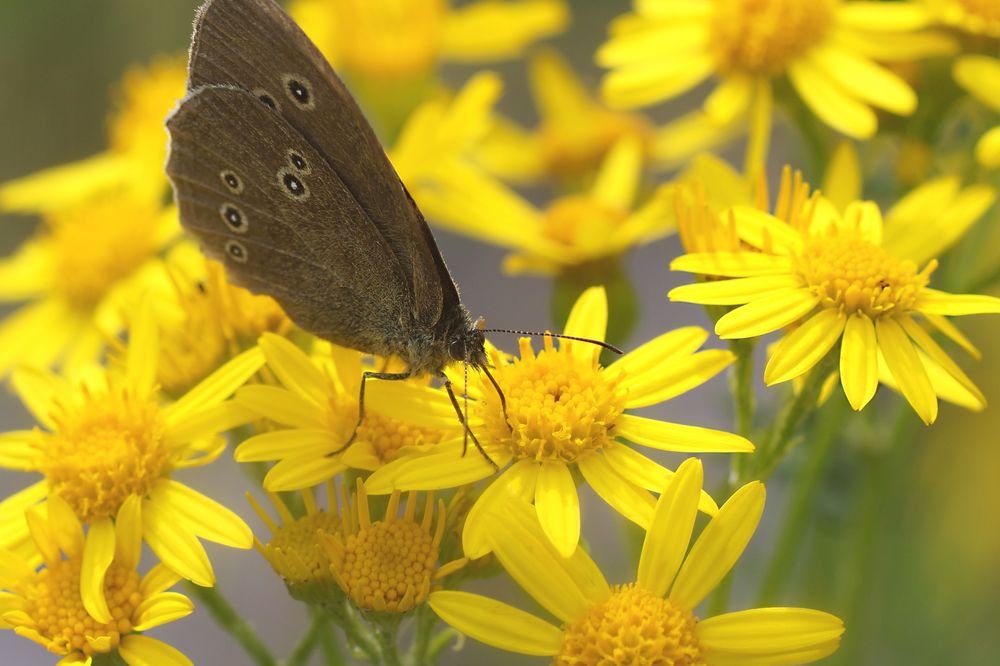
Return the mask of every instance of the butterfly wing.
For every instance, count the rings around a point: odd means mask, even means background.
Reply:
[[[381,354],[397,351],[388,347],[384,331],[401,331],[413,308],[409,294],[400,288],[404,272],[382,236],[341,180],[310,142],[276,112],[261,103],[253,94],[235,87],[207,86],[190,93],[166,122],[172,142],[167,167],[184,227],[199,239],[206,254],[223,262],[231,279],[255,292],[273,296],[299,326],[341,345]]]
[[[458,293],[423,219],[407,194],[373,131],[348,91],[318,50],[295,23],[271,0],[210,0],[202,8],[196,21],[189,66],[189,86],[234,85],[253,93],[260,100],[274,109],[322,154],[368,220],[375,226],[403,271],[404,284],[411,297],[414,319],[431,328],[440,320],[443,311],[458,306]]]

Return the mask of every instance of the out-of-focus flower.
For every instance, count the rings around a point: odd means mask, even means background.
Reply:
[[[353,505],[346,500],[340,507],[340,530],[322,536],[331,564],[331,572],[343,591],[359,609],[383,613],[405,613],[425,602],[435,582],[463,567],[468,562],[464,557],[438,566],[439,553],[447,519],[443,500],[438,500],[436,522],[434,516],[434,494],[427,492],[420,516],[417,516],[417,493],[410,493],[401,516],[399,515],[400,493],[395,491],[390,497],[382,520],[372,520],[364,484],[358,479]]]
[[[924,31],[931,18],[925,9],[909,2],[879,3],[832,0],[694,0],[687,2],[653,1],[635,3],[635,12],[612,22],[610,39],[597,52],[598,63],[613,70],[604,78],[603,93],[608,102],[622,109],[641,106],[676,97],[714,76],[720,83],[704,102],[704,113],[722,127],[749,113],[753,166],[762,165],[770,132],[774,85],[786,78],[811,111],[827,125],[851,137],[869,138],[877,131],[877,117],[873,107],[907,116],[916,108],[917,98],[910,86],[895,73],[875,62],[903,62],[953,50],[949,39]]]
[[[10,629],[61,657],[59,666],[77,665],[90,666],[95,655],[115,653],[129,666],[153,664],[190,665],[191,661],[176,649],[145,634],[149,629],[183,618],[192,612],[193,604],[182,594],[165,591],[180,579],[163,565],[156,565],[142,578],[136,569],[141,555],[141,525],[137,501],[121,516],[117,524],[92,525],[86,538],[81,524],[71,507],[56,495],[45,506],[28,509],[26,517],[34,548],[44,564],[40,567],[0,549],[0,588],[6,591],[0,597],[1,628]],[[94,538],[95,530],[117,532],[117,540]]]
[[[565,557],[573,553],[580,535],[580,509],[573,471],[577,469],[594,491],[625,517],[647,528],[655,502],[649,491],[659,492],[672,473],[618,439],[661,450],[689,453],[710,452],[751,452],[754,446],[744,438],[726,432],[666,422],[623,412],[663,402],[705,382],[732,363],[733,355],[726,350],[695,351],[705,342],[708,333],[696,326],[668,332],[643,345],[604,368],[599,364],[599,346],[569,340],[556,348],[548,337],[543,350],[535,355],[528,339],[521,339],[519,359],[491,350],[492,372],[506,399],[506,415],[492,385],[480,377],[469,386],[469,424],[488,454],[499,467],[514,463],[489,485],[470,512],[462,535],[466,555],[474,559],[488,552],[489,513],[515,495],[534,502],[543,531]],[[427,452],[411,452],[374,472],[365,483],[369,493],[387,494],[393,490],[426,490],[456,487],[490,477],[496,470],[475,451],[464,456],[461,439],[441,444]],[[421,396],[395,382],[372,399],[396,410],[399,417],[428,427],[455,420],[451,405],[441,391],[424,391]],[[590,288],[577,300],[564,330],[566,335],[602,341],[607,324],[607,301],[603,288]],[[701,509],[714,514],[715,503],[705,494]]]
[[[161,326],[160,357],[157,367],[159,384],[168,395],[180,395],[208,375],[221,364],[256,344],[257,339],[265,332],[284,334],[292,329],[292,324],[278,303],[268,296],[255,295],[243,288],[228,283],[223,265],[207,260],[192,244],[182,243],[172,250],[167,262],[167,268],[173,287],[172,297],[158,300],[156,313]]]
[[[762,608],[728,613],[701,620],[693,611],[731,569],[754,534],[764,508],[764,486],[756,481],[737,490],[708,523],[688,553],[702,482],[701,463],[691,458],[680,466],[656,503],[639,560],[635,583],[610,586],[597,566],[579,546],[567,557],[551,546],[531,507],[516,499],[490,515],[489,541],[497,558],[514,580],[557,620],[555,624],[489,597],[458,591],[432,592],[429,603],[439,616],[460,631],[483,642],[511,652],[551,657],[557,666],[661,664],[681,664],[687,666],[776,666],[811,663],[837,651],[844,628],[840,619],[825,612],[801,608]]]
[[[318,506],[312,488],[303,490],[301,494],[306,513],[298,517],[294,516],[286,503],[276,493],[268,493],[281,521],[274,522],[261,505],[248,492],[247,496],[254,510],[271,532],[271,538],[266,544],[255,538],[255,547],[283,580],[291,595],[295,598],[312,603],[322,604],[329,601],[332,589],[336,586],[331,568],[331,562],[322,540],[322,534],[333,534],[340,529],[340,517],[332,507],[338,506],[332,481],[326,482],[327,510]],[[344,494],[342,502],[347,502]]]
[[[176,211],[121,191],[91,199],[79,205],[46,215],[44,226],[12,256],[0,261],[0,299],[9,302],[30,301],[0,324],[0,374],[4,374],[16,363],[45,367],[55,364],[65,366],[70,374],[77,368],[97,360],[107,337],[115,336],[123,326],[122,313],[140,293],[167,281],[159,255],[164,246],[180,232]]]
[[[557,198],[544,210],[538,209],[502,183],[474,167],[456,168],[440,177],[437,188],[425,190],[421,203],[428,216],[446,228],[516,250],[505,260],[504,269],[510,272],[532,272],[551,275],[590,262],[621,255],[633,246],[648,243],[673,231],[672,199],[669,185],[660,188],[647,203],[635,210],[634,206],[642,175],[642,145],[634,135],[621,138],[605,157],[592,187],[585,193]]]
[[[770,386],[806,374],[839,343],[841,383],[852,406],[859,411],[874,397],[882,367],[924,421],[931,424],[937,416],[937,393],[932,366],[938,366],[981,405],[986,403],[981,393],[915,317],[966,347],[971,346],[944,316],[1000,312],[1000,300],[989,296],[948,294],[929,288],[930,277],[938,263],[933,257],[956,241],[991,205],[996,195],[991,187],[975,186],[962,190],[957,179],[947,178],[931,182],[910,193],[889,210],[884,223],[880,209],[871,202],[854,201],[841,213],[831,202],[810,191],[808,185],[786,168],[773,215],[751,206],[733,206],[723,215],[741,243],[740,247],[686,254],[671,263],[672,269],[728,279],[711,281],[679,287],[670,292],[671,300],[737,307],[717,320],[716,333],[723,338],[751,338],[792,326],[769,359],[763,378]]]
[[[924,0],[925,4],[938,20],[948,25],[956,27],[969,33],[1000,37],[1000,5],[994,0]]]
[[[133,195],[151,202],[158,202],[169,189],[163,169],[166,157],[167,137],[163,120],[185,92],[186,76],[186,57],[171,57],[155,60],[148,66],[135,65],[127,71],[117,89],[109,122],[109,146],[107,150],[84,160],[55,167],[0,185],[0,210],[23,212],[48,212],[77,207],[95,195],[124,187]]]
[[[421,450],[436,446],[443,441],[461,438],[461,427],[452,411],[452,421],[435,428],[418,428],[395,417],[395,410],[373,406],[370,399],[377,381],[368,382],[364,418],[351,445],[336,455],[330,455],[348,442],[358,423],[359,391],[364,369],[361,353],[335,346],[326,346],[327,352],[311,357],[288,340],[273,334],[264,334],[258,342],[270,368],[282,386],[252,385],[238,389],[236,401],[257,415],[278,425],[278,429],[253,436],[242,442],[235,450],[236,460],[242,462],[279,460],[265,475],[264,487],[271,491],[297,490],[322,483],[344,469],[375,470],[413,448]],[[426,389],[425,385],[415,379],[409,381],[415,389]]]
[[[215,575],[199,538],[238,548],[251,548],[253,534],[237,514],[172,478],[177,470],[211,463],[225,449],[226,441],[218,434],[251,420],[253,415],[226,398],[264,364],[264,356],[256,347],[235,358],[170,405],[163,406],[155,383],[158,352],[158,332],[148,302],[133,323],[125,358],[75,385],[44,370],[20,369],[13,374],[13,387],[43,429],[5,434],[0,466],[41,473],[46,478],[0,503],[0,525],[4,526],[2,546],[15,545],[26,538],[13,511],[27,501],[59,497],[80,520],[88,524],[87,547],[101,553],[114,552],[120,539],[119,525],[127,524],[136,530],[165,565],[198,585],[211,586]]]
[[[977,99],[994,111],[1000,113],[1000,60],[985,55],[963,55],[954,62],[953,74],[957,82]],[[980,138],[976,146],[976,158],[983,165],[990,169],[1000,167],[1000,124],[987,132]],[[998,15],[998,23],[1000,23],[1000,13]],[[1000,7],[996,10],[1000,12]]]
[[[544,180],[561,184],[588,183],[612,147],[624,136],[637,137],[647,155],[653,133],[652,128],[641,115],[612,110],[594,98],[566,60],[554,49],[543,49],[529,61],[529,78],[532,93],[540,118],[536,129],[529,131],[511,121],[498,122],[477,153],[477,158],[488,170],[515,184],[529,184]],[[656,155],[650,155],[649,160],[656,161]]]

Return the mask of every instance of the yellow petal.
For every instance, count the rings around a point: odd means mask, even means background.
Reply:
[[[272,386],[256,385],[249,385],[236,390],[235,402],[253,412],[258,416],[289,427],[313,430],[323,429],[328,426],[327,408],[319,406],[289,390]]]
[[[960,316],[976,314],[1000,314],[1000,298],[984,295],[962,294],[951,294],[931,289],[925,288],[920,291],[918,299],[913,309],[925,313],[954,316]]]
[[[617,428],[618,435],[632,442],[660,450],[693,453],[745,453],[754,451],[754,445],[745,438],[735,434],[707,428],[666,422],[630,414],[626,414],[619,417]]]
[[[871,400],[876,391],[878,383],[878,348],[875,327],[871,320],[863,313],[856,313],[848,318],[844,331],[841,349],[840,364],[840,375],[845,394],[853,409],[859,411]]]
[[[938,409],[937,398],[925,369],[916,351],[902,327],[894,319],[880,318],[875,322],[878,345],[888,367],[904,396],[917,413],[926,424],[932,423],[936,420]]]
[[[366,384],[365,408],[423,427],[461,430],[461,426],[453,407],[445,391],[402,381],[381,381],[373,380]],[[471,419],[471,425],[475,428],[476,421]]]
[[[211,406],[225,400],[263,366],[265,358],[259,347],[254,347],[233,358],[198,384],[177,401],[163,410],[163,414],[168,426],[177,422],[189,414]]]
[[[957,179],[943,178],[920,186],[907,195],[888,212],[885,237],[883,245],[892,256],[923,264],[951,248],[986,212],[994,203],[996,196],[994,188],[984,185],[974,185],[959,191]]]
[[[570,19],[568,9],[563,0],[521,0],[517,2],[472,2],[450,10],[446,15],[441,38],[441,55],[447,58],[467,62],[476,62],[516,57],[533,41],[562,31]]]
[[[50,495],[45,505],[48,521],[48,525],[52,535],[61,550],[71,557],[79,556],[85,547],[85,538],[82,524],[71,506],[60,495]]]
[[[863,31],[882,32],[908,32],[918,30],[931,24],[932,18],[927,9],[921,6],[906,4],[887,4],[875,1],[855,1],[837,7],[836,16],[839,24]]]
[[[716,324],[716,333],[724,339],[756,337],[775,331],[804,317],[811,312],[820,299],[808,289],[784,289],[767,297],[739,307],[720,318]]]
[[[245,549],[251,548],[253,543],[253,535],[248,525],[235,513],[217,502],[185,485],[173,480],[161,480],[156,483],[150,493],[150,499],[160,507],[168,507],[177,517],[184,527],[201,538],[230,547]]]
[[[23,367],[16,370],[11,377],[12,385],[24,405],[32,414],[38,423],[51,430],[57,430],[59,426],[52,420],[58,404],[69,405],[73,403],[73,391],[65,380],[45,370],[34,368]]]
[[[906,81],[886,68],[852,51],[832,46],[820,46],[809,52],[808,59],[824,72],[849,95],[882,109],[901,115],[911,115],[917,107],[917,95]]]
[[[997,89],[997,83],[1000,79],[1000,59],[984,55],[965,54],[955,60],[953,67],[953,75],[956,81],[978,99],[996,111],[1000,112],[1000,93]]]
[[[758,482],[752,482],[737,490],[705,528],[692,548],[675,581],[669,599],[685,610],[693,610],[725,576],[739,558],[756,529],[763,511],[765,496],[764,485]]]
[[[339,456],[325,457],[318,457],[310,455],[283,458],[268,471],[263,481],[263,487],[270,492],[281,492],[299,490],[308,488],[331,479],[346,468]]]
[[[768,361],[764,374],[765,383],[769,386],[795,378],[809,371],[830,351],[840,338],[846,324],[846,317],[839,309],[825,308],[807,320],[781,340]]]
[[[145,499],[142,506],[143,532],[145,540],[161,562],[182,577],[198,585],[209,587],[214,585],[215,579],[207,554],[195,535],[176,522],[176,516],[160,507],[154,502]]]
[[[675,473],[662,466],[626,445],[617,443],[605,446],[602,453],[608,464],[621,476],[630,480],[641,488],[657,493],[661,493]],[[698,509],[711,517],[718,512],[718,506],[709,494],[702,489],[700,496]]]
[[[611,210],[626,211],[632,209],[643,172],[643,144],[637,135],[625,135],[615,143],[607,153],[600,166],[591,190],[594,201],[599,202]]]
[[[628,391],[626,398],[626,407],[635,408],[655,404],[672,398],[703,384],[733,363],[735,356],[730,351],[713,349],[697,353],[690,356],[674,359],[668,364],[650,366],[646,372],[635,377],[626,379],[625,385]]]
[[[603,341],[606,335],[608,311],[607,296],[604,287],[590,287],[583,292],[575,303],[570,313],[563,331],[565,335]],[[600,349],[595,346],[584,344],[573,344],[574,355],[589,359]]]
[[[490,526],[487,516],[500,508],[512,497],[517,497],[525,501],[531,501],[534,497],[539,465],[535,460],[520,460],[502,473],[499,477],[487,486],[469,511],[462,532],[463,549],[466,557],[476,559],[489,553],[490,545],[487,536]]]
[[[673,55],[682,54],[689,57],[705,49],[709,39],[707,25],[688,21],[665,21],[651,24],[646,29],[623,32],[615,35],[598,49],[595,55],[595,61],[603,67],[610,68],[648,61],[654,57],[663,57],[664,52],[668,51]]]
[[[433,490],[457,487],[489,477],[496,471],[470,444],[470,449],[463,457],[460,442],[438,444],[430,453],[399,458],[378,469],[366,480],[365,487],[370,494],[389,494],[395,489],[402,491],[415,490]],[[502,468],[509,461],[509,455],[506,459],[494,457],[494,461]]]
[[[641,552],[636,579],[639,585],[658,597],[665,596],[684,558],[690,540],[698,510],[698,506],[703,480],[702,464],[697,459],[689,458],[678,468],[676,473],[665,488],[657,501],[649,529],[646,534]]]
[[[793,86],[806,104],[820,120],[839,132],[856,139],[866,139],[874,135],[877,128],[877,119],[875,113],[867,106],[849,94],[828,76],[826,72],[809,61],[800,59],[789,66],[788,75]]]
[[[561,647],[563,633],[560,629],[530,614],[498,601],[482,596],[460,591],[438,591],[431,594],[428,600],[429,605],[440,618],[463,633],[482,642],[507,651],[539,656],[549,656],[557,654]]]
[[[343,442],[334,442],[330,431],[321,429],[294,429],[268,432],[250,437],[237,446],[234,452],[234,459],[239,462],[267,461],[293,457],[300,458],[320,458],[341,446]]]
[[[766,212],[747,205],[738,205],[731,208],[729,212],[735,220],[737,231],[741,239],[769,254],[787,254],[801,250],[803,243],[803,239],[801,233],[782,220]]]
[[[713,653],[717,652],[735,659],[737,654],[741,657],[766,658],[766,663],[778,665],[808,663],[796,660],[797,656],[804,654],[812,656],[817,649],[831,655],[837,648],[844,630],[843,622],[838,618],[825,612],[800,608],[760,608],[716,616],[700,621],[696,630],[699,641],[714,665]]]
[[[119,564],[132,570],[138,566],[141,556],[142,539],[141,498],[133,493],[121,505],[115,518],[115,535],[114,539],[115,551],[114,559]]]
[[[130,384],[140,395],[145,396],[150,394],[156,379],[159,354],[159,329],[153,313],[151,298],[143,298],[130,325],[126,361],[127,377]]]
[[[602,83],[602,94],[607,103],[614,108],[635,108],[675,97],[693,88],[710,76],[716,68],[713,59],[708,53],[682,58],[649,61],[623,66],[607,74]]]
[[[176,649],[156,639],[141,634],[129,634],[123,638],[117,651],[129,666],[193,666],[192,661]]]
[[[720,85],[716,87],[704,102],[703,107],[706,114],[712,121],[722,125],[729,124],[744,114],[750,107],[753,90],[753,81],[749,76],[739,75],[731,75],[725,77]]]
[[[258,416],[255,412],[234,401],[230,400],[204,409],[189,413],[182,419],[174,420],[173,424],[168,428],[166,435],[168,443],[172,446],[177,447],[186,445],[194,441],[222,433],[255,420]]]
[[[623,373],[632,379],[649,371],[651,366],[655,367],[669,364],[671,360],[694,353],[708,338],[709,333],[699,326],[690,326],[669,331],[643,344],[620,357],[605,368],[605,373]]]
[[[687,254],[673,260],[670,265],[671,270],[695,273],[705,275],[725,277],[747,277],[769,275],[787,275],[793,271],[790,257],[776,256],[753,252],[709,252]]]
[[[115,551],[115,529],[110,518],[104,517],[91,521],[84,548],[81,569],[80,594],[84,607],[91,617],[101,623],[109,623],[112,619],[105,595],[104,584],[107,571],[113,560]]]
[[[831,201],[839,211],[843,211],[852,202],[860,199],[862,195],[863,176],[861,172],[860,158],[854,145],[851,141],[844,140],[839,143],[835,149],[828,165],[823,184],[822,191],[825,197]]]
[[[977,143],[975,151],[977,161],[985,167],[990,169],[994,169],[1000,165],[1000,126],[991,129],[984,134]]]
[[[38,448],[34,441],[37,435],[31,431],[13,431],[0,434],[0,467],[21,471],[35,471],[39,454]]]
[[[622,515],[645,529],[650,523],[655,503],[654,498],[650,494],[619,475],[604,459],[602,455],[590,455],[578,460],[578,468],[589,485],[601,498]]]
[[[909,316],[899,317],[899,322],[906,333],[932,361],[938,365],[963,386],[976,400],[980,404],[985,406],[986,398],[974,383],[923,328]]]
[[[668,293],[668,298],[673,301],[711,305],[742,305],[762,298],[776,291],[796,288],[802,286],[801,278],[791,275],[770,275],[704,282],[680,286],[673,289]]]
[[[145,598],[162,592],[176,584],[181,578],[173,571],[160,562],[150,569],[142,579],[140,586],[140,592]]]
[[[286,338],[270,333],[264,333],[260,339],[259,345],[266,358],[269,367],[285,387],[320,405],[326,404],[328,400],[330,382],[311,360],[308,355]]]
[[[194,610],[194,604],[184,595],[177,593],[159,593],[146,598],[136,609],[138,621],[134,627],[135,631],[147,631],[152,628],[186,617]]]
[[[539,522],[543,531],[563,557],[570,557],[578,546],[580,534],[580,507],[575,484],[566,464],[558,462],[543,462],[539,468],[534,500]]]

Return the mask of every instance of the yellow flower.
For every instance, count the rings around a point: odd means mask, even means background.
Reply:
[[[1000,62],[997,58],[981,55],[963,55],[954,62],[953,74],[957,82],[978,100],[994,111],[1000,113]],[[987,132],[980,138],[976,146],[976,158],[984,166],[991,169],[1000,167],[1000,124]]]
[[[487,137],[476,157],[493,173],[512,183],[527,184],[546,179],[552,182],[572,185],[590,180],[608,152],[622,137],[631,136],[638,138],[644,153],[649,150],[653,130],[641,115],[612,110],[594,98],[566,60],[555,49],[544,49],[532,57],[529,66],[529,82],[540,119],[538,126],[530,132],[511,121],[500,122]],[[650,160],[657,161],[657,155],[651,155]]]
[[[321,534],[332,534],[340,529],[340,516],[334,511],[318,507],[312,488],[301,492],[306,514],[298,517],[294,516],[286,503],[276,493],[267,493],[281,519],[280,523],[274,522],[260,504],[248,492],[247,496],[254,510],[271,532],[271,539],[265,545],[255,537],[254,542],[255,547],[284,581],[291,595],[295,598],[313,603],[323,603],[329,599],[331,586],[335,586],[330,559],[321,538]],[[337,502],[332,481],[326,483],[328,507],[336,507]]]
[[[849,136],[868,139],[877,131],[876,108],[902,115],[911,115],[917,104],[916,94],[902,78],[875,62],[906,61],[951,50],[951,41],[922,30],[930,23],[929,12],[909,2],[880,3],[833,0],[693,0],[685,2],[654,0],[636,3],[635,12],[612,23],[610,39],[597,53],[598,64],[613,69],[604,80],[603,93],[610,104],[624,108],[641,106],[678,96],[714,76],[720,83],[704,102],[703,111],[719,125],[726,126],[741,116],[750,115],[752,166],[763,164],[771,124],[773,87],[785,78],[820,121]]]
[[[351,446],[336,455],[329,455],[348,442],[358,422],[358,396],[364,367],[361,352],[328,345],[323,355],[312,358],[288,340],[273,334],[264,334],[259,342],[268,366],[283,386],[252,385],[238,389],[236,401],[257,415],[278,424],[279,429],[250,437],[236,448],[235,459],[241,462],[279,460],[265,475],[264,488],[273,492],[306,488],[328,480],[343,469],[374,470],[392,460],[411,447],[426,449],[446,439],[461,438],[461,425],[454,419],[438,428],[419,428],[388,415],[395,412],[371,404],[370,397],[386,382],[370,381],[366,386],[365,418]],[[427,388],[416,380],[410,380],[414,387]]]
[[[402,515],[399,516],[400,492],[391,495],[382,520],[372,520],[364,486],[359,478],[353,506],[345,500],[340,506],[340,531],[322,535],[331,563],[331,572],[343,591],[359,609],[377,612],[404,613],[425,602],[435,582],[464,566],[468,562],[464,557],[438,566],[439,554],[447,518],[443,500],[438,499],[436,523],[434,520],[434,493],[427,493],[419,519],[417,515],[417,498],[415,493],[410,493]]]
[[[667,400],[707,381],[733,362],[732,353],[722,350],[695,351],[705,342],[708,333],[696,326],[670,331],[630,352],[604,369],[598,362],[599,346],[569,341],[556,348],[547,337],[544,350],[535,355],[527,339],[521,340],[519,360],[491,350],[492,371],[506,398],[506,420],[492,385],[481,378],[469,385],[469,425],[494,462],[501,467],[514,463],[489,485],[470,511],[462,536],[466,555],[474,559],[487,553],[488,513],[514,495],[533,500],[543,529],[559,551],[568,557],[580,538],[580,510],[573,470],[577,470],[596,493],[624,516],[644,527],[649,525],[655,500],[649,491],[659,491],[672,473],[618,439],[661,450],[685,452],[751,452],[754,446],[744,438],[729,433],[627,414],[623,410],[645,407]],[[425,452],[411,452],[375,471],[365,483],[369,493],[387,494],[393,490],[428,490],[460,486],[490,477],[496,470],[474,451],[464,456],[461,438]],[[372,395],[372,400],[406,420],[428,427],[455,420],[450,403],[441,391],[424,391],[422,396],[395,383]],[[607,301],[603,288],[590,288],[577,300],[564,330],[566,335],[602,340],[607,323]],[[702,499],[702,509],[712,514],[716,507],[707,494]]]
[[[287,333],[293,326],[278,303],[268,296],[255,295],[245,289],[228,283],[223,265],[209,260],[192,244],[183,243],[173,248],[168,259],[168,270],[173,288],[172,297],[159,300],[157,316],[161,323],[160,358],[158,364],[158,381],[168,395],[179,395],[202,379],[221,364],[254,345],[263,332]]]
[[[681,286],[670,292],[671,300],[736,307],[718,320],[715,331],[722,339],[755,337],[794,325],[777,346],[765,369],[764,380],[769,386],[805,375],[839,343],[840,371],[843,388],[853,408],[860,411],[874,396],[882,367],[926,424],[937,418],[937,393],[947,390],[934,385],[937,365],[981,405],[986,404],[982,394],[915,317],[966,347],[971,346],[944,316],[1000,312],[1000,300],[988,296],[948,294],[928,287],[936,262],[934,255],[951,244],[994,202],[994,189],[980,185],[961,190],[957,179],[945,178],[930,182],[905,196],[888,213],[884,223],[880,209],[872,202],[852,201],[841,214],[833,204],[815,193],[786,167],[774,215],[749,206],[735,206],[725,213],[741,243],[741,248],[687,254],[673,261],[671,269],[731,279]]]
[[[139,293],[166,281],[159,252],[180,231],[175,208],[165,209],[143,198],[122,192],[92,198],[81,204],[44,217],[45,225],[12,256],[0,261],[0,300],[9,302],[30,301],[0,324],[0,374],[5,374],[16,363],[45,367],[55,364],[64,366],[70,374],[80,367],[98,359],[106,338],[117,334],[122,328],[122,314]]]
[[[497,180],[473,167],[458,165],[438,178],[438,187],[424,192],[420,202],[427,215],[446,228],[513,249],[504,266],[506,271],[552,274],[583,264],[620,255],[633,246],[648,243],[673,231],[672,200],[669,185],[662,187],[641,207],[634,209],[642,175],[643,158],[641,142],[634,136],[625,136],[605,156],[593,185],[586,193],[558,198],[541,211]]]
[[[635,583],[611,586],[584,550],[576,546],[568,558],[552,547],[534,513],[524,502],[514,499],[489,516],[491,528],[487,537],[498,560],[517,583],[557,620],[555,624],[507,604],[480,595],[459,591],[432,592],[428,603],[443,620],[471,637],[510,652],[551,657],[556,666],[649,666],[667,664],[678,666],[779,666],[810,663],[836,652],[844,629],[839,618],[816,610],[797,608],[758,608],[701,619],[694,615],[695,608],[727,574],[739,558],[756,529],[764,507],[765,487],[756,481],[739,488],[708,523],[688,553],[702,482],[701,463],[691,458],[680,466],[656,503],[639,560]]]
[[[0,627],[10,629],[62,657],[59,666],[74,664],[89,666],[94,656],[116,652],[123,662],[132,666],[151,664],[191,665],[191,661],[173,647],[143,634],[153,628],[182,618],[193,612],[193,604],[182,594],[165,591],[178,581],[179,577],[162,565],[157,565],[141,578],[136,569],[141,555],[141,529],[137,502],[132,504],[116,525],[92,525],[86,537],[71,507],[58,497],[52,497],[45,507],[32,507],[26,515],[34,547],[44,563],[42,568],[0,549],[0,588],[8,591],[0,596]],[[94,539],[94,531],[117,531],[118,541]]]
[[[250,530],[234,512],[172,478],[175,471],[210,463],[225,450],[226,440],[217,434],[252,420],[253,415],[225,399],[263,365],[264,357],[256,348],[239,355],[171,405],[161,405],[155,382],[159,336],[149,307],[145,305],[133,324],[125,359],[75,385],[44,370],[20,369],[13,374],[14,388],[43,429],[5,435],[0,466],[41,473],[46,478],[0,503],[0,523],[5,526],[3,546],[15,545],[27,535],[19,534],[11,511],[28,501],[59,497],[80,520],[89,524],[88,547],[100,553],[113,552],[119,540],[116,535],[125,513],[160,560],[178,574],[202,586],[214,584],[213,570],[199,538],[238,548],[249,548],[253,542]]]
[[[957,27],[969,33],[1000,37],[1000,6],[993,0],[924,0],[925,4],[938,20],[948,25]]]
[[[149,66],[133,66],[125,74],[117,89],[109,123],[109,149],[84,160],[55,167],[0,185],[0,210],[24,212],[49,212],[77,206],[94,195],[123,187],[149,201],[158,201],[169,189],[163,170],[166,157],[167,136],[163,119],[185,94],[186,76],[186,56],[155,59]]]

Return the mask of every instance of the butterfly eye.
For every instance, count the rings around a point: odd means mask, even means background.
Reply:
[[[311,174],[311,169],[303,156],[294,150],[289,150],[287,154],[288,160],[289,162],[296,170],[305,175]]]
[[[277,177],[279,184],[286,195],[295,200],[304,200],[308,198],[310,194],[309,189],[301,179],[288,168],[283,168],[278,171]]]
[[[236,206],[227,203],[222,206],[220,210],[220,214],[225,224],[233,231],[237,233],[246,233],[248,227],[243,214]]]
[[[233,171],[227,170],[221,172],[220,176],[223,182],[229,190],[235,194],[239,194],[243,192],[243,185],[240,179]]]
[[[247,252],[244,246],[240,243],[236,241],[231,240],[226,243],[225,248],[226,254],[239,263],[245,263],[248,258]]]
[[[304,78],[287,74],[283,78],[284,85],[289,98],[300,108],[307,110],[312,110],[315,106],[315,101],[313,97],[311,86]]]
[[[280,111],[280,107],[272,95],[262,88],[255,88],[252,92],[264,105],[276,111]]]

